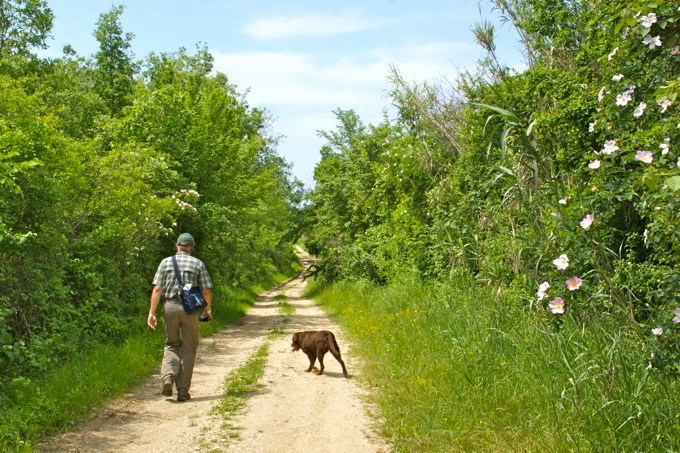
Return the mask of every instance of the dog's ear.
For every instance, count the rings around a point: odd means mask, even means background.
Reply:
[[[294,333],[292,338],[292,342],[295,343],[297,342],[298,335],[297,331],[296,333]]]

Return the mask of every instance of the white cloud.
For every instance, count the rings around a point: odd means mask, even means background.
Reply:
[[[388,49],[378,49],[359,55],[328,61],[324,58],[308,54],[284,52],[221,53],[213,52],[215,69],[226,74],[241,90],[250,88],[249,101],[256,104],[284,104],[327,105],[354,101],[361,104],[366,98],[367,92],[372,97],[388,88],[388,78],[390,65],[394,66],[406,80],[423,82],[438,79],[457,70],[450,61],[467,50],[467,46],[454,42],[439,42],[422,45]],[[474,60],[470,56],[469,65]]]
[[[273,16],[268,18],[256,20],[246,27],[245,32],[250,36],[261,39],[279,39],[297,36],[317,36],[350,33],[375,27],[376,25],[350,12],[346,12],[341,15],[313,14],[298,16]]]
[[[317,136],[317,130],[333,131],[338,123],[332,111],[336,109],[355,110],[363,122],[376,124],[383,119],[383,110],[390,109],[390,100],[386,93],[391,89],[388,79],[390,65],[394,66],[407,82],[436,82],[447,76],[450,80],[456,79],[457,66],[470,66],[476,58],[467,43],[455,42],[432,42],[420,45],[408,45],[369,49],[333,59],[321,54],[286,52],[247,52],[227,53],[213,52],[215,70],[226,74],[241,93],[248,88],[247,102],[252,106],[265,108],[273,114],[273,131],[284,136],[278,148],[280,153],[287,161],[295,163],[295,173],[307,184],[311,184],[313,169],[320,157],[318,152],[325,141]]]

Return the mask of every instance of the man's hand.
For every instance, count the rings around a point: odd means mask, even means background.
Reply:
[[[157,325],[157,321],[155,313],[160,301],[162,292],[162,287],[154,285],[151,295],[150,300],[149,314],[147,320],[147,325],[153,330],[155,330]]]

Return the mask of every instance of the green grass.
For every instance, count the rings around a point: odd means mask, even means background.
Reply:
[[[285,294],[281,293],[281,294],[276,295],[274,299],[277,300],[280,306],[278,310],[280,313],[289,315],[295,313],[296,309],[288,303],[288,299]]]
[[[42,380],[35,380],[25,377],[15,378],[4,388],[1,396],[3,409],[0,414],[0,451],[31,451],[33,443],[42,436],[66,430],[84,419],[94,407],[119,396],[138,383],[139,378],[153,372],[162,354],[163,340],[155,333],[150,331],[128,339],[120,345],[101,345],[85,352],[50,373]]]
[[[426,451],[494,452],[501,451],[541,452],[546,451],[680,451],[680,382],[675,378],[646,369],[649,354],[635,327],[624,317],[605,314],[590,319],[586,327],[567,315],[559,327],[545,310],[529,311],[520,301],[498,298],[483,288],[459,288],[448,286],[433,286],[407,280],[379,289],[363,283],[344,283],[322,288],[311,283],[309,290],[328,312],[347,330],[356,346],[354,353],[362,357],[362,377],[375,391],[373,396],[383,418],[382,430],[397,452]]]
[[[263,377],[269,350],[269,342],[274,340],[286,334],[283,330],[273,329],[267,336],[267,342],[252,355],[245,364],[230,373],[225,379],[225,392],[211,412],[220,416],[223,421],[221,427],[222,437],[209,445],[201,445],[204,449],[216,452],[221,451],[228,446],[230,440],[239,437],[239,428],[230,422],[247,403],[247,399],[257,394],[258,389],[263,386],[258,382]]]
[[[258,380],[263,376],[270,345],[266,343],[257,350],[257,352],[250,357],[246,363],[239,368],[231,372],[225,379],[225,385],[226,391],[217,404],[213,407],[212,412],[221,416],[224,421],[221,429],[226,433],[228,438],[234,438],[238,437],[238,428],[230,423],[232,419],[245,405],[248,399],[256,393],[258,389],[262,387]]]

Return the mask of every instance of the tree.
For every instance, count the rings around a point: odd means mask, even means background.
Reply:
[[[130,42],[135,36],[131,33],[123,33],[119,19],[124,10],[123,6],[112,7],[110,12],[101,15],[97,23],[97,28],[93,34],[100,44],[100,49],[95,56],[95,90],[106,102],[111,117],[119,115],[123,107],[130,105],[136,67],[132,60],[134,56],[130,50],[131,46]]]
[[[12,56],[29,57],[31,48],[46,48],[45,42],[53,25],[53,13],[47,6],[47,2],[43,0],[1,0],[0,5],[0,61],[5,60]]]

